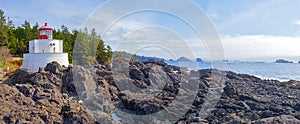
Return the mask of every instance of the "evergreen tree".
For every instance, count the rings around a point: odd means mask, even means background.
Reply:
[[[76,41],[76,45],[74,46],[73,55],[73,62],[76,64],[83,65],[87,64],[91,64],[90,61],[90,57],[89,50],[90,52],[89,40],[88,31],[85,27],[84,31],[80,30],[77,35]]]
[[[35,39],[39,39],[39,34],[40,36],[39,32],[39,28],[40,28],[37,22],[32,28],[31,30],[32,34],[31,32],[31,37],[32,39],[31,40]]]
[[[18,40],[15,35],[14,32],[15,28],[13,22],[14,21],[7,19],[9,20],[8,23],[8,45],[7,45],[10,50],[10,52],[12,55],[16,55],[18,48]]]
[[[16,43],[18,47],[16,48],[14,49],[16,49],[16,53],[14,53],[18,56],[22,56],[22,54],[26,52],[26,46],[24,42],[25,42],[25,40],[24,36],[25,38],[24,29],[25,28],[19,27],[15,29],[14,34],[14,35],[17,39]]]
[[[91,49],[89,54],[92,56],[95,56],[97,48],[97,44],[102,41],[101,40],[100,36],[96,33],[95,29],[92,29],[90,35],[89,34],[90,44],[89,45]]]
[[[9,29],[10,30],[14,30],[15,26],[12,19],[11,21],[9,17],[8,18],[7,25]],[[1,10],[0,9],[0,11],[1,11]]]
[[[71,62],[72,64],[73,60],[73,51],[76,39],[78,35],[78,31],[76,30],[72,30],[72,33],[70,43],[70,47],[68,52],[69,54],[68,53],[69,58],[69,62]]]
[[[63,44],[65,47],[63,49],[64,52],[68,52],[72,50],[73,50],[71,42],[72,42],[72,34],[70,33],[68,28],[64,25],[62,25],[61,28],[61,32],[63,37],[61,39],[63,40]]]
[[[19,42],[17,38],[15,37],[13,36],[15,35],[10,35],[8,39],[9,40],[8,47],[10,50],[10,52],[11,54],[16,56],[17,54],[17,52],[19,48],[19,43],[17,42]]]
[[[105,51],[106,53],[105,45],[104,47],[104,42],[99,42],[97,48],[96,55],[96,59],[99,64],[106,64],[107,59],[106,55]]]
[[[107,62],[111,62],[112,61],[113,53],[112,49],[108,44],[107,47],[107,59],[108,57]]]
[[[26,20],[22,26],[24,28],[23,32],[24,30],[23,34],[24,32],[24,38],[26,42],[27,40],[27,42],[33,39],[33,34],[30,23],[27,21]]]
[[[0,10],[0,46],[6,46],[8,43],[8,36],[7,31],[8,33],[8,28],[6,24],[6,18],[4,14],[4,11]]]

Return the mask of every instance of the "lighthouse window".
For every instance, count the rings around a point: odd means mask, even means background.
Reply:
[[[40,35],[46,35],[47,37],[47,39],[52,39],[52,35],[50,30],[42,30],[40,33]]]

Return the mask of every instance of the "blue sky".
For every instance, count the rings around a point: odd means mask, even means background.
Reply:
[[[62,25],[66,25],[72,29],[75,28],[79,28],[91,12],[97,7],[105,1],[103,0],[91,0],[87,1],[77,0],[42,0],[44,1],[36,0],[0,0],[0,8],[4,10],[6,16],[11,18],[17,26],[23,24],[25,20],[29,21],[33,24],[37,22],[41,25],[45,22],[47,22],[53,27],[58,28]]]
[[[299,12],[300,0],[225,0],[194,0],[195,3],[202,8],[214,25],[222,39],[225,54],[227,59],[231,59],[263,61],[272,61],[276,58],[284,58],[294,60],[300,60],[300,46],[299,40],[300,34],[300,14]],[[97,7],[105,3],[105,0],[89,0],[87,1],[77,0],[0,0],[0,8],[4,10],[6,16],[11,18],[17,26],[22,25],[26,19],[33,24],[37,21],[40,25],[47,21],[53,27],[58,28],[62,25],[66,25],[71,29],[77,29],[81,27],[93,12],[97,11]],[[209,60],[209,51],[205,50],[205,44],[201,43],[197,46],[192,43],[196,42],[196,36],[191,29],[184,25],[181,21],[166,14],[145,12],[130,16],[120,22],[110,30],[112,35],[107,35],[108,44],[116,45],[119,39],[116,37],[127,34],[131,31],[132,27],[140,27],[146,25],[156,25],[169,28],[181,35],[183,39],[190,40],[189,44],[196,57],[201,57]],[[123,2],[120,6],[112,9],[123,9],[130,5],[130,2]],[[170,3],[170,6],[184,10],[190,8]],[[167,57],[161,54],[155,54],[158,52],[153,52],[154,56],[158,56]],[[110,12],[105,15],[101,15],[101,18],[109,17]]]
[[[259,34],[276,35],[295,36],[299,36],[299,26],[295,23],[300,20],[299,6],[300,4],[300,0],[291,0],[287,1],[283,0],[240,0],[236,1],[210,0],[194,0],[211,18],[220,33],[225,35],[244,34]],[[41,1],[37,0],[0,0],[0,8],[4,10],[6,15],[7,16],[14,20],[16,25],[22,25],[26,19],[32,23],[39,22],[37,23],[42,24],[46,21],[50,23],[53,27],[57,28],[64,24],[71,28],[79,28],[91,12],[107,0],[91,0],[87,1],[77,0],[45,0]]]

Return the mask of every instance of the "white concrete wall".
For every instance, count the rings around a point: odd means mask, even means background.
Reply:
[[[34,53],[34,49],[36,48],[34,48],[35,44],[35,41],[33,40],[31,41],[29,41],[29,53]]]
[[[24,58],[23,61],[22,69],[29,72],[37,72],[40,66],[41,67],[45,68],[47,64],[51,62],[56,61],[61,65],[68,66],[69,64],[68,58],[68,54],[66,53],[35,53],[31,54],[24,54],[23,57]]]
[[[33,40],[29,42],[29,53],[63,53],[63,41],[61,40],[47,40],[49,39],[44,40],[38,39],[40,40]],[[52,45],[49,44],[56,44],[54,45],[50,46]],[[55,52],[54,50],[55,48]]]

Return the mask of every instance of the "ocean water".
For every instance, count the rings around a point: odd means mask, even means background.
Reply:
[[[208,62],[184,62],[168,61],[164,61],[167,63],[171,65],[181,66],[183,67],[187,67],[190,69],[206,69],[213,68],[217,69],[230,71],[238,73],[245,74],[253,75],[260,78],[265,79],[273,79],[282,81],[295,80],[299,80],[300,82],[300,64],[296,63],[265,63],[245,62],[234,62],[230,63],[224,62],[212,62],[214,63]]]

